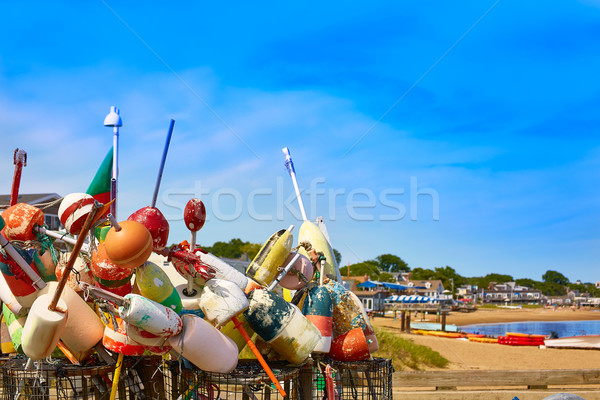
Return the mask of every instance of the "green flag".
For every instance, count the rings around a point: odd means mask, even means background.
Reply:
[[[108,153],[104,159],[92,181],[86,192],[86,193],[92,195],[98,202],[105,204],[110,201],[110,193],[112,173],[113,153],[112,146]]]

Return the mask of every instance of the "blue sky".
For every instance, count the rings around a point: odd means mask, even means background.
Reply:
[[[0,46],[0,123],[4,154],[0,186],[10,191],[13,148],[24,148],[30,156],[22,178],[21,193],[56,192],[62,195],[85,190],[112,142],[112,130],[101,125],[112,104],[121,109],[119,219],[150,203],[170,118],[177,120],[157,204],[171,223],[171,242],[189,238],[180,213],[188,198],[201,197],[208,207],[209,219],[197,238],[203,244],[234,238],[263,243],[276,229],[302,223],[280,148],[290,146],[309,217],[324,216],[334,246],[342,252],[343,264],[367,260],[385,252],[399,255],[412,267],[430,268],[449,265],[467,277],[496,272],[537,279],[548,269],[559,270],[572,280],[600,281],[600,112],[600,1],[566,2],[503,1],[331,3],[275,4],[266,2],[219,5],[195,2],[174,5],[161,2],[41,2],[4,4]]]

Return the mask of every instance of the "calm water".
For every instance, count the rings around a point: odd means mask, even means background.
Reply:
[[[461,326],[460,329],[466,332],[473,333],[480,333],[495,337],[505,335],[506,332],[515,332],[531,334],[535,334],[550,335],[553,331],[557,333],[558,337],[589,335],[600,335],[600,320],[595,320],[591,321],[577,321],[543,322],[522,322],[495,324],[481,324]]]

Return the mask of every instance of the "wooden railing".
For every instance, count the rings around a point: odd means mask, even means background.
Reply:
[[[594,385],[600,385],[600,369],[570,369],[568,370],[472,370],[450,371],[401,371],[393,374],[393,386],[396,391],[405,388],[434,388],[438,390],[446,390],[473,387],[483,388],[506,387],[526,387],[530,389],[544,389],[551,386]]]

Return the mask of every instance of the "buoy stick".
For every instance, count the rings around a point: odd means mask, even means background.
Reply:
[[[110,396],[110,400],[114,400],[116,396],[120,374],[123,362],[124,355],[121,352],[118,357],[117,364],[114,374],[112,384],[111,392]]]
[[[72,251],[64,271],[62,278],[59,282],[53,298],[48,308],[51,311],[56,311],[57,304],[64,288],[68,280],[73,267],[85,239],[91,227],[95,220],[99,210],[103,209],[102,204],[96,201],[95,201],[91,211],[88,215],[84,224],[84,225]]]
[[[271,283],[267,288],[268,291],[272,291],[275,287],[280,281],[290,270],[293,266],[293,264],[297,261],[300,256],[300,253],[297,253],[281,272]]]
[[[117,232],[121,230],[121,226],[119,224],[117,220],[112,213],[109,213],[107,216],[107,220],[108,218],[110,222]]]
[[[235,315],[232,319],[234,323],[235,328],[237,328],[244,339],[271,380],[276,387],[279,392],[283,397],[287,397],[286,393],[274,375],[272,371],[264,359],[262,355],[256,347],[238,319]]]
[[[320,280],[319,285],[322,286],[323,286],[324,282],[324,272],[325,268],[326,260],[325,258],[322,258],[320,262]]]
[[[47,285],[36,272],[23,258],[10,243],[1,233],[0,235],[0,246],[5,249],[7,254],[11,257],[32,281],[34,286],[38,289],[42,289]]]
[[[16,148],[14,152],[14,160],[15,168],[11,193],[9,206],[17,205],[21,176],[23,166],[26,166],[27,154],[24,150]]]
[[[154,208],[156,205],[158,194],[159,189],[163,173],[167,155],[173,130],[174,125],[175,121],[171,119],[167,137],[166,139],[165,146],[163,152],[156,183],[151,205]]]
[[[290,151],[288,147],[282,148],[282,151],[285,155],[286,158],[285,162],[285,166],[292,179],[297,198],[300,210],[304,221],[308,221],[307,217],[302,200],[296,177],[295,170],[293,162],[291,158]]]

